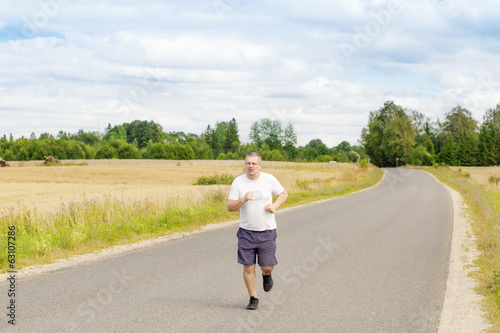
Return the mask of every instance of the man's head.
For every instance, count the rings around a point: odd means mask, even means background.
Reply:
[[[261,157],[258,153],[254,152],[250,152],[245,158],[245,167],[247,175],[248,178],[253,179],[257,179],[260,175],[260,170],[262,166],[262,162]]]

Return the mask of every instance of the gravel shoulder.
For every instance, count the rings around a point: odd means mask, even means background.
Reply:
[[[474,265],[474,261],[478,257],[479,253],[475,244],[475,240],[469,220],[466,218],[465,207],[462,196],[456,191],[444,184],[443,184],[449,191],[453,201],[454,219],[450,258],[449,273],[438,333],[475,332],[485,332],[490,326],[485,319],[485,314],[481,307],[482,297],[475,292],[476,282],[469,274],[477,269]]]

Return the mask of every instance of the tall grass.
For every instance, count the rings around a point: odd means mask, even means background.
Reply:
[[[102,198],[94,198],[90,199],[83,197],[78,200],[63,202],[62,207],[55,212],[39,213],[36,208],[21,207],[17,209],[9,208],[0,214],[0,227],[5,237],[0,238],[0,248],[7,249],[7,234],[9,226],[16,226],[16,267],[19,268],[34,264],[44,263],[70,255],[90,252],[114,245],[166,234],[170,232],[193,230],[205,224],[231,219],[231,215],[226,208],[226,192],[222,189],[216,189],[201,199],[194,202],[183,202],[176,200],[161,202],[149,200],[145,198],[131,202],[119,200],[111,195],[106,195]],[[0,271],[5,272],[7,268],[7,251],[0,251]]]
[[[427,168],[425,170],[432,173],[449,186],[461,193],[467,206],[467,212],[471,217],[473,229],[476,236],[477,246],[480,251],[480,256],[476,263],[479,268],[476,278],[479,282],[479,287],[478,291],[485,296],[487,302],[486,306],[489,318],[493,325],[491,331],[496,332],[500,332],[500,192],[489,187],[472,181],[466,174],[459,171],[457,172],[445,167],[441,167],[437,169]]]
[[[202,188],[203,194],[190,199],[182,198],[159,200],[143,198],[132,201],[122,200],[110,193],[103,196],[90,198],[83,195],[76,199],[62,202],[60,207],[52,211],[39,210],[36,205],[30,208],[23,204],[16,207],[12,206],[0,212],[0,228],[2,236],[0,240],[0,249],[7,249],[7,234],[10,226],[16,226],[16,269],[31,265],[45,263],[71,255],[91,252],[118,244],[127,243],[175,232],[195,230],[207,224],[237,219],[239,213],[228,212],[226,207],[229,185]],[[298,186],[294,186],[289,192],[288,207],[308,202],[350,193],[373,185],[380,180],[382,173],[380,169],[371,167],[370,169],[352,169],[334,177],[323,180],[317,178],[310,180],[297,180]],[[0,272],[8,271],[7,250],[2,250],[0,254]]]
[[[285,206],[293,206],[313,201],[346,195],[374,185],[382,178],[383,171],[377,168],[373,168],[368,169],[352,169],[344,173],[338,177],[332,177],[324,179],[314,178],[309,180],[303,179],[296,179],[295,190],[291,192]]]

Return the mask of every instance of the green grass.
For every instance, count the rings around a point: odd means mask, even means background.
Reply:
[[[311,180],[296,180],[296,187],[300,189],[298,192],[289,193],[289,197],[284,207],[290,206],[294,206],[314,201],[341,196],[349,194],[374,185],[379,182],[384,172],[378,168],[374,168],[358,180],[353,174],[352,178],[346,178],[338,180],[336,184],[332,185],[334,178],[330,178],[322,180],[315,178]]]
[[[87,253],[119,244],[128,243],[176,232],[196,230],[209,223],[215,223],[237,219],[240,212],[228,212],[227,201],[228,186],[221,188],[220,186],[215,188],[200,200],[187,203],[183,201],[171,201],[159,202],[146,199],[136,200],[132,202],[119,200],[111,195],[106,196],[101,200],[83,197],[77,200],[62,203],[61,209],[54,212],[38,212],[36,206],[31,208],[22,205],[19,209],[10,208],[0,213],[0,228],[2,236],[0,240],[0,273],[8,270],[8,237],[9,227],[16,226],[16,269],[36,264],[46,263],[73,255]],[[373,168],[364,175],[360,173],[357,178],[355,173],[344,179],[338,180],[333,184],[333,179],[302,181],[303,185],[298,191],[289,193],[289,198],[285,206],[293,206],[313,201],[347,194],[377,184],[383,173],[379,168]]]
[[[438,168],[425,168],[423,169],[433,174],[444,183],[456,190],[461,194],[467,207],[467,212],[472,222],[472,225],[476,239],[477,246],[480,251],[480,255],[475,263],[479,269],[475,275],[476,278],[479,283],[478,292],[485,296],[486,303],[485,306],[489,320],[492,324],[491,332],[500,332],[500,192],[478,183],[471,180],[470,176],[460,170],[455,172],[445,166]]]
[[[193,183],[193,185],[231,185],[233,181],[236,178],[231,175],[223,173],[224,174],[215,174],[211,176],[203,176],[198,178],[196,182]]]
[[[131,242],[179,231],[190,231],[207,224],[231,219],[233,215],[226,209],[226,194],[223,190],[219,189],[214,191],[198,202],[187,204],[179,202],[166,202],[162,205],[146,200],[139,200],[132,203],[119,201],[110,197],[100,201],[90,200],[76,201],[65,203],[62,209],[56,213],[46,216],[39,215],[36,210],[25,207],[17,211],[9,210],[0,217],[0,226],[3,236],[0,240],[1,249],[7,249],[7,235],[9,226],[16,226],[16,269],[34,264],[51,262],[52,260],[74,254],[86,253],[118,244]],[[0,252],[0,272],[7,272],[7,250]]]

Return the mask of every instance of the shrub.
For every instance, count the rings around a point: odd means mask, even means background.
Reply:
[[[359,167],[363,169],[366,169],[368,167],[368,163],[367,159],[363,159],[359,161]]]
[[[492,184],[498,185],[498,184],[500,181],[500,175],[490,175],[490,178],[489,176],[488,181]]]
[[[227,174],[223,174],[219,175],[215,174],[207,177],[203,176],[198,178],[196,182],[193,183],[193,185],[231,185],[234,179],[235,178],[231,175]]]

